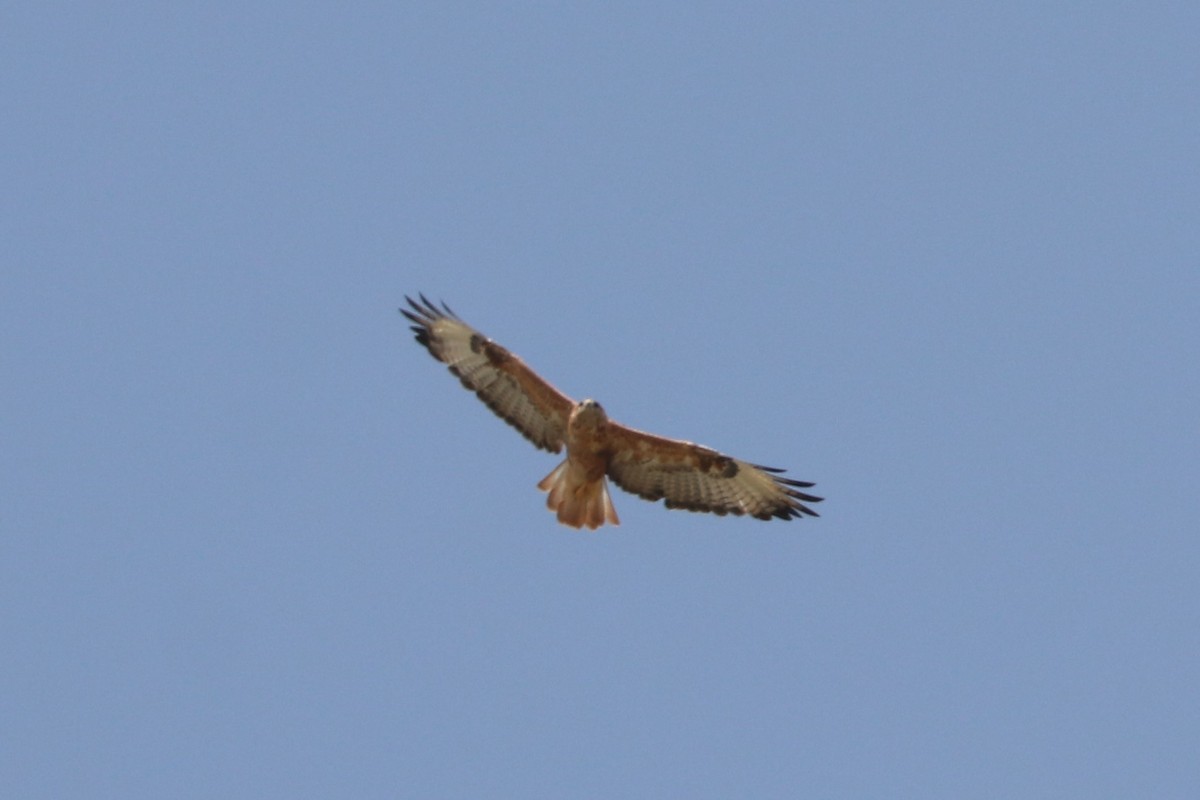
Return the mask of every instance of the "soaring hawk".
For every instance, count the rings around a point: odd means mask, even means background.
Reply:
[[[410,309],[399,309],[413,324],[416,340],[498,415],[538,447],[555,454],[566,448],[566,458],[537,485],[549,494],[547,504],[564,526],[594,529],[607,522],[617,526],[619,520],[608,491],[606,477],[625,490],[651,501],[664,500],[667,508],[750,516],[765,520],[819,515],[803,503],[816,503],[823,499],[800,491],[815,484],[782,477],[783,470],[748,463],[691,442],[666,438],[627,427],[609,419],[601,405],[589,398],[578,403],[559,391],[506,349],[464,323],[443,302],[439,309],[422,294],[419,302],[407,297]]]

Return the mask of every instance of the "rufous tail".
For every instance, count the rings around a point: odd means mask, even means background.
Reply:
[[[548,492],[547,507],[557,513],[557,518],[560,523],[576,528],[586,527],[593,530],[607,522],[613,525],[619,525],[619,520],[609,493],[606,478],[602,475],[597,479],[589,480],[583,471],[572,466],[569,460],[565,460],[538,483],[538,488]]]

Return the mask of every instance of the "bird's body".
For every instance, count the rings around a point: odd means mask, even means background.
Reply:
[[[496,413],[538,447],[554,453],[566,450],[566,459],[537,485],[548,494],[547,504],[564,525],[594,529],[605,523],[620,524],[605,479],[647,500],[663,499],[667,507],[724,514],[746,514],[762,519],[818,516],[805,504],[822,500],[798,490],[814,484],[781,477],[782,470],[750,464],[688,441],[670,439],[639,431],[610,420],[601,405],[590,399],[577,403],[545,381],[509,351],[463,323],[447,306],[436,307],[422,295],[419,302],[408,298],[411,309],[400,310],[414,325],[417,340]]]
[[[606,522],[617,525],[619,519],[611,500],[606,481],[610,459],[607,416],[598,404],[589,399],[580,403],[573,408],[569,417],[565,442],[567,458],[538,484],[539,488],[550,493],[546,504],[555,511],[560,522],[575,527],[586,526],[593,529]]]

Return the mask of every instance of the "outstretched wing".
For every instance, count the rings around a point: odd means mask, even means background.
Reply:
[[[804,515],[819,516],[803,503],[817,503],[823,499],[798,490],[815,485],[782,477],[780,469],[759,466],[735,459],[695,443],[652,435],[609,421],[607,429],[611,451],[607,475],[621,488],[648,500],[664,499],[666,507],[706,512],[741,515],[746,514],[764,520],[778,518],[786,520]]]
[[[405,296],[412,310],[400,309],[401,313],[412,322],[417,341],[428,349],[432,356],[443,363],[498,416],[514,427],[537,447],[556,453],[562,449],[568,420],[574,402],[534,372],[516,356],[461,321],[444,303],[439,308],[422,295],[419,302]]]

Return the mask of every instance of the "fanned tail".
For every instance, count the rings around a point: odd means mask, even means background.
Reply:
[[[609,493],[606,478],[602,475],[597,480],[588,480],[582,470],[574,469],[568,460],[564,460],[538,484],[538,488],[548,492],[547,507],[557,513],[557,518],[560,523],[576,528],[586,527],[593,530],[607,522],[613,525],[619,525],[619,520]]]

